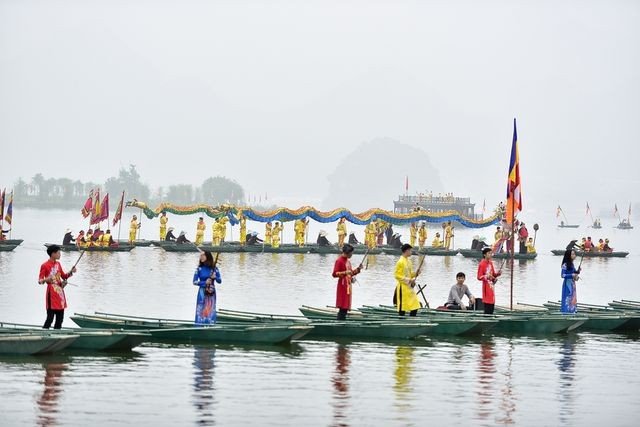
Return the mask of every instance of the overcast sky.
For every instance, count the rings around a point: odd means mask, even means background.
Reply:
[[[640,188],[638,161],[640,133],[640,1],[402,1],[398,0],[248,1],[54,1],[0,0],[0,185],[10,185],[19,175],[27,178],[36,173],[100,182],[132,162],[149,184],[198,183],[216,173],[237,179],[249,193],[268,193],[273,198],[300,204],[324,199],[328,188],[327,177],[343,158],[363,142],[386,136],[424,150],[438,169],[445,188],[492,204],[504,195],[513,117],[517,117],[525,207],[561,204],[582,209],[587,198],[596,208],[636,201]],[[372,169],[384,170],[389,159],[402,168],[403,152],[386,153]],[[371,192],[372,204],[390,208],[390,201],[376,199],[374,190],[358,181],[353,189]],[[417,188],[429,188],[429,183],[410,183]]]

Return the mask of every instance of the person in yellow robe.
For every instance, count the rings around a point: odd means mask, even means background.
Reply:
[[[226,216],[224,216],[219,219],[220,228],[219,229],[220,237],[220,241],[223,242],[225,241],[227,232],[227,223],[230,219]]]
[[[533,239],[529,237],[526,243],[527,253],[536,253],[536,251],[535,247],[533,243]]]
[[[166,238],[167,229],[168,217],[166,216],[166,212],[162,212],[162,213],[159,220],[160,222],[160,241],[164,241]]]
[[[427,234],[426,223],[422,222],[420,229],[418,231],[418,237],[419,249],[423,249],[425,245],[425,243],[427,239]]]
[[[345,221],[345,219],[341,217],[337,225],[336,229],[338,236],[338,247],[341,248],[344,246],[344,241],[347,234],[347,229]]]
[[[377,230],[376,223],[372,221],[365,227],[365,242],[368,248],[372,249],[376,247],[376,242]]]
[[[306,238],[305,239],[306,228],[309,220],[305,220],[299,219],[294,222],[295,242],[300,247],[304,246]]]
[[[267,222],[265,226],[265,237],[264,244],[268,246],[272,245],[272,234],[273,226],[271,222]]]
[[[222,237],[222,229],[220,219],[216,218],[212,227],[212,245],[215,246],[220,246],[221,241]]]
[[[240,212],[239,218],[240,230],[240,234],[239,241],[241,246],[244,246],[246,243],[246,230],[247,232],[246,225],[246,217],[241,213]]]
[[[204,240],[204,234],[206,229],[206,225],[204,221],[203,217],[199,217],[197,224],[195,243],[196,246],[199,246],[203,244]]]
[[[111,233],[110,229],[107,229],[105,233],[100,237],[101,246],[106,247],[110,247],[113,242]]]
[[[494,237],[495,241],[494,244],[496,244],[501,240],[503,236],[503,230],[502,232],[501,227],[498,226],[496,232],[494,233]]]
[[[408,244],[404,244],[401,248],[402,254],[396,265],[394,275],[396,282],[396,300],[398,312],[400,316],[404,316],[407,311],[412,317],[416,316],[420,305],[418,297],[414,290],[416,278],[420,273],[420,271],[414,272],[412,263],[410,259],[412,252],[412,247]]]
[[[411,246],[415,246],[417,235],[417,226],[416,222],[412,222],[410,225],[409,232],[410,230],[410,244]]]
[[[129,244],[133,245],[136,239],[136,236],[137,232],[141,225],[137,221],[137,217],[138,216],[134,215],[133,216],[130,223],[129,238]]]
[[[440,234],[441,233],[437,232],[432,242],[432,247],[435,248],[440,248],[443,246],[442,242],[440,238]]]
[[[282,232],[283,228],[283,226],[278,222],[276,222],[275,225],[272,230],[271,241],[273,249],[274,248],[279,248],[281,239],[280,233]]]
[[[449,250],[451,246],[452,240],[454,236],[453,231],[453,227],[451,221],[448,221],[444,231],[445,236],[444,234],[445,241],[444,245],[446,250]]]

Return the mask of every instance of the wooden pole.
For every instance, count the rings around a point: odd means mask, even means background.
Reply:
[[[512,216],[511,221],[511,236],[510,238],[511,242],[510,265],[511,269],[510,276],[510,310],[513,310],[513,294],[514,272],[514,257],[515,241],[514,239],[515,235],[514,231],[514,227],[515,217],[514,219],[515,211],[515,198],[512,203],[512,208],[511,212]]]
[[[137,237],[138,240],[140,240],[141,224],[142,224],[143,210],[144,209],[140,208],[140,220],[138,224]]]

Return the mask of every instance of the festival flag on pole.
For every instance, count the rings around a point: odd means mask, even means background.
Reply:
[[[100,194],[99,189],[98,189],[95,196],[95,202],[94,202],[90,220],[90,225],[93,225],[99,223],[99,217],[101,213],[100,200]]]
[[[519,169],[519,156],[517,140],[516,120],[514,117],[514,126],[512,144],[510,161],[508,178],[507,195],[507,204],[506,215],[507,223],[512,223],[517,215],[522,209],[521,184]]]
[[[117,208],[113,221],[113,226],[114,226],[121,220],[123,211],[124,195],[124,190],[122,193],[121,199]]]
[[[0,223],[2,219],[2,218],[4,214],[5,196],[7,195],[5,193],[6,189],[3,189],[2,193],[0,195]]]
[[[104,197],[100,205],[100,212],[99,216],[97,220],[98,223],[105,220],[108,220],[109,216],[109,194],[107,193]]]
[[[82,214],[83,218],[86,218],[91,214],[94,194],[94,190],[92,189],[89,194],[87,201],[86,201],[82,210]]]
[[[6,215],[4,218],[7,223],[10,224],[12,223],[12,214],[13,196],[13,190],[10,195],[9,204],[7,208]]]
[[[559,218],[562,211],[561,207],[559,206],[561,205],[558,205],[556,215],[557,218]]]

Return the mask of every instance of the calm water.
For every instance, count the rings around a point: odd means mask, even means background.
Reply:
[[[173,346],[145,345],[126,355],[76,355],[29,358],[0,358],[0,425],[107,425],[112,424],[177,425],[418,425],[428,421],[441,425],[485,425],[508,424],[531,425],[635,425],[640,412],[639,335],[597,335],[584,333],[544,338],[429,339],[417,342],[385,344],[369,343],[300,342],[287,347]],[[190,283],[196,261],[196,254],[171,254],[156,248],[136,248],[130,253],[86,253],[67,291],[68,313],[101,311],[178,318],[192,318],[196,291]],[[334,304],[335,284],[330,275],[335,256],[262,254],[226,254],[221,256],[223,283],[219,288],[219,306],[232,309],[294,314],[301,304],[320,306]],[[537,303],[560,298],[559,259],[548,252],[551,248],[564,247],[576,232],[610,238],[615,248],[631,251],[628,259],[586,260],[578,292],[580,301],[598,303],[622,298],[640,300],[640,290],[633,280],[640,250],[635,231],[604,230],[556,230],[550,217],[538,234],[538,260],[515,265],[515,301]],[[42,211],[17,210],[14,236],[26,239],[13,253],[0,253],[0,320],[41,324],[44,319],[44,289],[36,284],[39,264],[47,258],[41,243],[60,240],[63,229],[82,226],[77,212],[51,211],[44,221]],[[479,282],[473,280],[477,262],[460,257],[427,259],[425,276],[431,306],[442,304],[458,270],[467,272],[472,292],[480,294]],[[373,257],[354,290],[354,305],[389,303],[393,289],[392,270],[396,257]],[[170,224],[194,236],[195,217],[171,217]],[[466,246],[474,234],[492,235],[493,230],[457,230],[456,246]],[[156,238],[157,224],[145,219],[142,238]],[[508,303],[508,279],[499,281],[498,303]],[[313,225],[310,237],[323,227],[333,235],[334,225]],[[63,267],[71,265],[78,254],[63,254]]]

